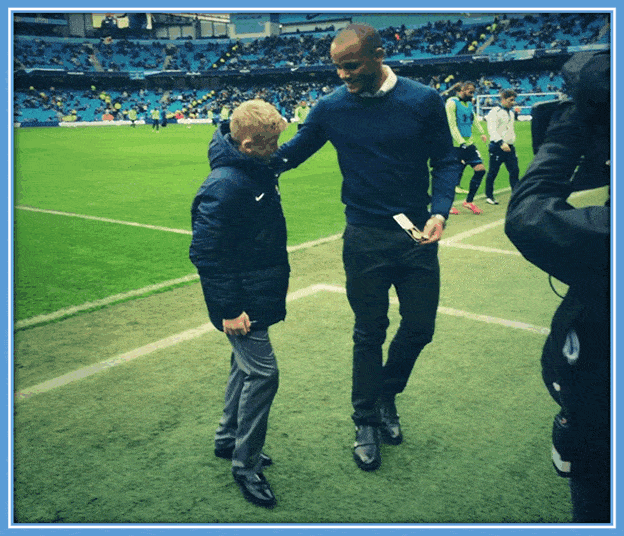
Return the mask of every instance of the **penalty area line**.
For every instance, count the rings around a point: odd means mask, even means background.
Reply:
[[[22,390],[16,392],[14,396],[15,400],[24,400],[38,394],[46,392],[91,376],[100,372],[131,361],[154,352],[168,348],[183,342],[192,340],[217,329],[211,323],[207,323],[201,326],[184,331],[121,354],[112,358],[90,365]],[[306,297],[323,290],[322,285],[313,285],[291,293],[287,297],[288,302]]]
[[[61,309],[49,314],[40,315],[26,319],[20,320],[14,323],[14,330],[22,329],[35,326],[59,319],[78,313],[110,305],[130,298],[139,297],[154,291],[165,289],[176,285],[195,281],[199,279],[198,274],[190,274],[183,277],[174,279],[126,292],[117,294],[91,302],[86,302],[79,305]],[[334,235],[292,246],[286,247],[289,253],[309,248],[339,239],[343,235],[337,234]]]
[[[217,330],[210,322],[201,326],[184,331],[121,354],[114,357],[85,367],[19,391],[14,394],[14,401],[25,400],[34,396],[77,381],[160,350],[166,349],[182,342],[189,341],[205,334]],[[530,324],[444,307],[439,307],[438,312],[442,314],[464,318],[475,321],[498,325],[509,328],[519,329],[546,336],[549,332],[548,328],[536,326]],[[340,286],[324,284],[315,284],[287,294],[287,301],[290,302],[313,295],[319,292],[328,292],[346,294],[346,289]],[[398,304],[398,298],[391,298],[391,303]]]
[[[188,235],[192,235],[191,230],[178,229],[139,223],[113,219],[102,217],[80,214],[33,207],[27,206],[19,205],[14,208],[21,210],[70,217],[108,223],[130,226],[174,233]]]
[[[459,317],[490,324],[494,324],[510,328],[519,329],[542,335],[549,335],[550,329],[545,327],[535,326],[527,323],[500,318],[487,315],[476,314],[471,312],[440,306],[438,306],[438,313],[451,316]],[[325,291],[346,294],[346,288],[332,285],[319,285],[320,289]],[[390,299],[390,303],[398,306],[398,298],[394,297]]]

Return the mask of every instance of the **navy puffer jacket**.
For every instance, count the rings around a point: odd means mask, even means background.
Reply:
[[[211,173],[199,189],[193,202],[191,211],[193,236],[190,248],[190,259],[198,270],[210,318],[217,329],[222,330],[222,320],[237,318],[243,311],[249,315],[253,329],[263,329],[284,319],[286,314],[286,297],[290,269],[286,247],[286,225],[281,205],[277,176],[259,159],[250,157],[239,151],[229,135],[229,124],[222,124],[215,133],[209,147],[208,155],[211,166]]]

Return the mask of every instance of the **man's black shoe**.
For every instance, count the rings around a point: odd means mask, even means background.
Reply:
[[[403,440],[403,438],[398,414],[396,408],[394,397],[388,398],[384,397],[379,400],[380,415],[382,423],[381,428],[381,436],[384,443],[392,445],[399,445]]]
[[[231,460],[233,455],[234,447],[228,447],[230,448],[217,449],[216,447],[214,452],[216,457]],[[263,452],[261,452],[260,456],[262,467],[266,467],[270,466],[274,463],[271,458]]]
[[[273,508],[276,503],[276,498],[272,491],[268,482],[262,473],[257,473],[249,477],[242,475],[234,475],[234,479],[237,483],[245,499],[254,504],[260,506],[267,508]]]
[[[380,441],[380,433],[378,427],[367,425],[356,426],[356,436],[353,454],[354,459],[359,468],[366,471],[370,471],[378,469],[381,464]]]

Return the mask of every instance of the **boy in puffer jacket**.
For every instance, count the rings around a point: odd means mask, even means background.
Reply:
[[[263,468],[271,464],[271,459],[262,452],[267,430],[269,411],[278,387],[278,368],[268,333],[269,326],[283,320],[286,314],[286,297],[290,270],[286,246],[286,226],[281,205],[277,176],[267,165],[269,157],[277,150],[279,136],[287,127],[286,121],[272,105],[257,99],[242,103],[232,114],[231,121],[220,125],[209,146],[210,174],[197,193],[191,209],[193,237],[190,248],[190,259],[197,268],[210,318],[215,327],[226,334],[233,348],[230,373],[225,394],[225,407],[215,437],[215,456],[232,460],[232,473],[246,499],[259,506],[274,507],[276,499],[263,473]]]

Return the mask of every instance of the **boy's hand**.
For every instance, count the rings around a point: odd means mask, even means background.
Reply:
[[[223,319],[222,323],[223,327],[225,333],[229,335],[246,335],[250,330],[250,325],[251,325],[249,317],[245,311],[238,317],[234,319]]]

